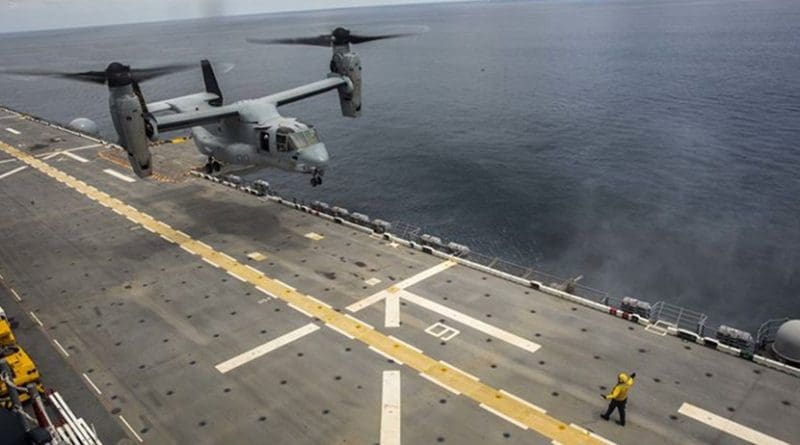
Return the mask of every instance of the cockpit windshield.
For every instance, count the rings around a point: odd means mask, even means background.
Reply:
[[[293,133],[289,135],[290,144],[293,149],[297,150],[316,144],[320,142],[317,133],[315,129],[311,128],[305,130]]]

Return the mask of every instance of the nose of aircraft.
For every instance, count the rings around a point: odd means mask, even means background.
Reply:
[[[328,153],[324,144],[325,143],[317,143],[304,148],[298,151],[298,162],[312,167],[321,168],[325,166],[329,159]]]

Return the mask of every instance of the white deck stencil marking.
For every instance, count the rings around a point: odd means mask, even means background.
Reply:
[[[532,353],[536,352],[541,346],[538,344],[518,336],[514,334],[481,321],[472,317],[412,293],[407,291],[403,291],[399,294],[403,299],[470,327]]]
[[[277,349],[320,329],[317,325],[310,323],[309,324],[281,336],[259,346],[221,363],[215,366],[218,371],[224,374],[234,369]]]
[[[383,371],[382,402],[380,441],[381,445],[401,445],[401,388],[400,371]]]
[[[135,179],[116,171],[112,169],[104,169],[103,171],[108,174],[119,179],[130,183],[135,182]]]
[[[734,436],[751,443],[761,445],[789,445],[788,443],[777,439],[727,419],[688,403],[683,403],[678,411],[679,413]]]
[[[22,133],[12,128],[6,128],[6,132],[7,131],[11,133],[16,135],[20,135]]]

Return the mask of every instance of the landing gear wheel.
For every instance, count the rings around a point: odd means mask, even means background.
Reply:
[[[221,164],[215,160],[214,162],[213,160],[212,167],[214,172],[219,172],[221,169]]]
[[[321,178],[320,178],[316,176],[312,176],[310,182],[313,188],[321,184]]]

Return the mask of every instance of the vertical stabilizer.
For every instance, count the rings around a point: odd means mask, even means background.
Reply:
[[[201,63],[206,92],[217,95],[219,98],[209,101],[208,103],[213,106],[221,106],[223,103],[223,97],[212,67],[210,62],[204,58]]]

